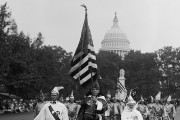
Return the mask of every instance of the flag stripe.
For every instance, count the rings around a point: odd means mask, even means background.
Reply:
[[[121,82],[119,82],[117,83],[117,87],[121,93],[122,92],[124,92],[122,91],[126,92],[126,88],[123,86]]]
[[[87,12],[86,11],[85,18],[81,34],[81,37],[77,48],[74,55],[73,59],[72,59],[70,72],[69,72],[73,79],[79,82],[81,85],[85,83],[91,79],[92,77],[94,81],[95,80],[97,76],[97,72],[96,55],[94,49],[93,43],[90,30],[88,24],[87,16]]]

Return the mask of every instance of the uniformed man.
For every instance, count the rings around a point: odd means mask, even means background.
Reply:
[[[78,113],[79,111],[80,105],[78,105],[78,104],[74,102],[74,99],[73,90],[69,98],[70,99],[68,104],[66,106],[68,110],[68,112],[69,120],[76,120],[77,118]]]
[[[135,108],[136,102],[136,100],[135,102],[131,95],[129,95],[128,100],[126,106],[121,115],[121,120],[143,120],[143,118],[140,112]]]
[[[114,117],[113,120],[120,120],[121,119],[121,115],[122,109],[120,104],[120,100],[118,103],[118,99],[116,95],[115,96],[113,100],[113,107],[112,105],[113,117]]]
[[[155,115],[155,119],[158,120],[162,120],[163,112],[164,112],[162,104],[160,103],[161,97],[161,92],[160,92],[156,95],[155,100],[154,109]]]
[[[144,120],[146,120],[146,118],[147,118],[149,113],[148,108],[145,104],[145,102],[141,94],[141,99],[138,105],[137,109],[142,115]]]
[[[113,116],[114,116],[112,112],[112,108],[113,104],[111,101],[111,94],[109,90],[106,96],[107,105],[107,109],[104,114],[105,118],[105,120],[113,120]]]
[[[99,84],[98,84],[97,80],[96,80],[93,85],[93,88],[85,95],[85,99],[82,105],[81,106],[78,117],[79,120],[102,120],[102,114],[104,114],[104,113],[107,109],[107,103],[104,96],[102,94],[100,90]]]
[[[164,107],[164,120],[174,120],[174,118],[176,114],[175,106],[169,102],[171,102],[171,97],[169,94],[169,98],[168,96],[167,101]]]
[[[155,115],[154,106],[154,99],[151,95],[149,98],[149,100],[147,105],[149,113],[148,116],[149,120],[154,120]]]
[[[51,92],[51,101],[47,102],[41,110],[39,114],[36,116],[34,120],[69,120],[68,115],[68,111],[65,105],[59,102],[58,100],[59,94],[59,90],[63,89],[65,88],[61,86],[59,87],[55,87]]]
[[[69,103],[69,97],[66,97],[65,102],[64,103],[66,107],[67,107],[67,106]]]

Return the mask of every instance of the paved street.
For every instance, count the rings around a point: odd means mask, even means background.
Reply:
[[[1,115],[0,116],[0,120],[33,120],[33,112],[25,112],[23,113],[17,113],[19,114],[12,113]],[[180,120],[180,106],[177,110],[177,114],[176,115],[175,120]]]
[[[17,114],[15,113],[11,113],[0,115],[0,120],[33,120],[33,112],[25,112],[23,113],[17,113]]]
[[[175,119],[176,120],[180,120],[180,107],[177,108],[177,113]]]

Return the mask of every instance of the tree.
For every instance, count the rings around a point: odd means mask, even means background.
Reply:
[[[119,70],[122,69],[123,63],[122,58],[118,55],[112,52],[104,51],[100,51],[97,55],[97,63],[100,76],[101,74],[102,80],[100,80],[101,87],[103,87],[103,91],[105,94],[108,90],[112,89],[112,91],[115,91],[116,90],[116,86],[117,80],[119,76]]]
[[[155,95],[160,88],[159,87],[159,80],[161,80],[161,75],[154,59],[156,56],[156,54],[152,53],[142,53],[139,51],[137,51],[131,50],[128,55],[126,55],[124,60],[124,64],[123,68],[124,68],[126,72],[125,76],[126,80],[126,86],[128,90],[136,88],[138,88],[138,91],[137,96],[140,97],[140,95],[147,97],[151,95]]]
[[[180,48],[174,48],[171,46],[166,46],[161,49],[160,49],[155,53],[159,56],[156,59],[157,64],[161,72],[162,72],[163,78],[161,82],[162,82],[162,86],[164,91],[164,94],[169,95],[174,93],[175,92],[176,92],[177,85],[180,84],[179,80],[180,76],[180,70],[179,72],[180,66]]]

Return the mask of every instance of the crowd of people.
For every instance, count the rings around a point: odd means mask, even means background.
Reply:
[[[106,96],[103,96],[103,95],[100,90],[98,83],[95,83],[90,91],[85,95],[84,99],[80,102],[75,102],[74,99],[73,93],[72,91],[71,95],[64,100],[60,99],[58,99],[59,95],[59,90],[64,88],[62,87],[56,87],[52,90],[51,95],[51,100],[49,101],[45,101],[43,96],[41,96],[41,101],[38,102],[35,108],[34,120],[173,120],[176,115],[176,110],[177,104],[174,104],[177,102],[173,102],[170,95],[165,101],[162,102],[159,92],[154,99],[151,95],[151,99],[152,100],[148,101],[141,96],[140,100],[136,102],[131,95],[130,93],[126,100],[120,100],[116,97],[112,97],[110,93],[108,92]]]
[[[115,96],[113,98],[109,90],[105,97],[101,92],[98,82],[95,82],[91,90],[84,96],[84,100],[79,101],[75,101],[73,90],[70,95],[64,99],[59,97],[59,90],[64,89],[61,85],[60,87],[55,87],[51,92],[51,99],[47,100],[41,90],[38,100],[34,100],[12,99],[4,99],[0,101],[0,114],[13,113],[18,113],[25,112],[34,111],[34,120],[174,120],[177,111],[178,101],[172,100],[170,95],[166,100],[161,100],[161,95],[159,92],[154,99],[151,95],[149,100],[141,96],[141,98],[139,101],[135,101],[130,93],[127,99],[121,100]]]
[[[33,110],[33,106],[35,105],[36,101],[34,100],[29,100],[17,99],[13,98],[15,99],[10,98],[6,98],[4,99],[0,99],[0,114],[13,113],[15,113],[28,112]]]

